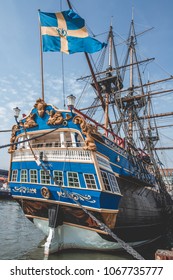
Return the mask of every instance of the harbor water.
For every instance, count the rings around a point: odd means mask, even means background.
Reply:
[[[39,260],[44,259],[44,250],[42,245],[45,238],[44,234],[31,223],[24,215],[21,208],[18,203],[13,200],[0,200],[0,260],[20,260],[24,259],[33,260]],[[49,256],[49,259],[56,260],[98,260],[133,260],[132,256],[125,252],[101,252],[82,250],[76,250],[67,250],[56,253]],[[146,259],[154,259],[154,254],[157,249],[167,249],[168,243],[165,239],[156,242],[153,244],[148,245],[138,251]]]

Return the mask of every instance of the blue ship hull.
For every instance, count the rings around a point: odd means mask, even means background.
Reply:
[[[118,248],[117,243],[100,226],[89,214],[93,215],[97,220],[103,223],[125,241],[139,245],[159,237],[163,233],[164,219],[161,206],[159,202],[160,196],[154,176],[148,170],[146,162],[137,155],[132,155],[121,145],[99,133],[85,122],[81,117],[69,111],[57,111],[53,106],[45,105],[44,114],[40,116],[37,108],[33,109],[30,114],[19,123],[19,128],[14,126],[12,133],[15,135],[15,140],[9,151],[12,155],[10,173],[10,186],[13,198],[18,201],[27,217],[47,234],[51,223],[57,231],[57,239],[53,251],[60,249],[58,228],[63,229],[65,237],[63,248],[71,248],[71,232],[75,232],[78,227],[82,235],[78,235],[79,245],[76,240],[74,247],[91,248],[84,240],[89,232],[93,232],[94,243],[93,248],[103,249]],[[57,117],[52,120],[50,116],[52,110]],[[104,240],[104,246],[100,245],[99,239]],[[56,215],[52,216],[54,210]],[[82,247],[82,240],[85,245]],[[64,228],[68,231],[64,232]]]

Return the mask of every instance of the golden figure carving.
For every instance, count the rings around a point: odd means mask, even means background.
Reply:
[[[51,125],[55,125],[62,124],[63,120],[62,114],[59,112],[58,111],[56,112],[52,110],[49,111],[51,112],[47,111],[46,110],[47,114],[49,114],[50,117],[49,118],[47,124]]]
[[[45,112],[45,109],[47,105],[43,99],[39,98],[40,99],[36,100],[36,104],[34,105],[35,109],[36,107],[38,111],[38,115],[41,117],[43,117]]]
[[[84,133],[86,136],[84,149],[89,150],[96,151],[96,146],[93,138],[92,138],[90,130],[88,128],[88,131]]]
[[[67,113],[66,116],[65,120],[67,120],[67,121],[73,117]]]
[[[46,187],[42,187],[41,190],[41,195],[45,198],[47,199],[50,198],[51,194],[48,188]]]
[[[18,129],[18,125],[13,125],[12,130],[12,132],[10,142],[11,144],[15,143],[16,139],[16,132]],[[13,153],[16,149],[16,145],[11,145],[9,149],[8,148],[8,153]]]
[[[83,118],[79,116],[75,116],[73,119],[73,122],[76,124],[80,124],[81,130],[82,128],[82,133],[86,135],[85,142],[85,144],[84,149],[89,150],[96,151],[96,146],[93,138],[91,134],[93,131],[94,133],[94,128],[96,131],[96,128],[95,127],[91,125],[86,123],[86,122]]]
[[[82,133],[84,133],[84,135],[87,130],[87,126],[86,122],[83,118],[79,116],[75,116],[73,119],[73,122],[76,124],[80,124],[81,130],[82,128]]]
[[[19,125],[25,128],[25,129],[30,128],[37,126],[37,124],[34,120],[35,114],[30,113],[30,115],[26,117],[26,121],[24,123],[22,122],[21,121]]]

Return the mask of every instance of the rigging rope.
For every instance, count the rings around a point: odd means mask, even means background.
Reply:
[[[54,132],[55,131],[59,129],[60,128],[56,128],[52,130],[41,134],[37,136],[33,137],[32,138],[23,140],[16,142],[4,145],[1,145],[0,148],[1,149],[9,147],[15,145],[22,143],[28,142],[41,137],[49,134]]]
[[[122,248],[123,248],[136,259],[140,260],[144,260],[144,258],[135,250],[121,239],[114,233],[110,230],[111,229],[104,224],[104,223],[99,220],[92,214],[81,205],[81,203],[74,198],[73,194],[66,190],[64,186],[63,188],[58,182],[56,178],[57,177],[52,176],[51,172],[48,173],[48,170],[41,161],[40,164],[44,171],[47,172],[47,174],[53,181],[56,185],[59,185],[60,189],[64,192],[66,196],[73,200],[85,213],[91,217],[93,221],[95,221],[98,225],[100,229],[108,234],[115,240],[119,243]],[[37,158],[37,157],[34,152],[30,144],[29,146],[33,155],[36,160]],[[48,253],[49,252],[50,240],[48,240],[48,247],[46,247],[47,251],[45,252]],[[56,220],[53,222],[56,223]],[[27,136],[27,131],[26,134]],[[57,216],[57,213],[56,214]],[[51,237],[52,239],[52,236]]]
[[[68,191],[64,189],[65,188],[61,186],[59,187],[63,190],[67,197],[71,198],[85,213],[89,215],[92,219],[93,220],[97,223],[101,230],[107,233],[117,241],[121,246],[123,248],[136,259],[143,260],[145,259],[135,250],[129,245],[126,243],[121,239],[114,233],[110,230],[111,229],[104,224],[104,223],[99,220],[92,214],[82,206],[79,202],[74,199],[73,194],[72,194]]]

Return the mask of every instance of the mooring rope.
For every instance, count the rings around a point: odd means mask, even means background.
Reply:
[[[93,220],[97,223],[100,229],[110,235],[115,240],[119,243],[122,248],[123,248],[136,259],[140,260],[144,260],[144,258],[132,247],[128,244],[126,243],[121,239],[114,233],[111,231],[109,227],[108,227],[102,222],[98,219],[91,213],[82,206],[80,202],[75,199],[72,194],[63,187],[60,185],[59,184],[60,189],[64,192],[66,196],[73,200],[75,203],[76,204]],[[55,177],[53,177],[49,172],[49,175],[53,181],[57,184],[57,181]],[[48,171],[42,163],[41,164],[41,165],[44,170],[44,171]],[[48,253],[46,250],[46,254]]]
[[[41,166],[45,172],[47,172],[49,176],[55,183],[55,184],[59,185],[60,189],[64,192],[66,196],[73,200],[85,213],[91,217],[91,219],[97,223],[100,229],[108,234],[115,240],[119,243],[122,248],[123,248],[131,255],[136,259],[140,260],[144,260],[144,258],[132,247],[121,239],[114,233],[110,230],[111,229],[98,219],[91,213],[82,206],[80,202],[75,199],[72,194],[63,187],[61,185],[57,184],[57,180],[55,176],[54,178],[49,171],[44,165],[41,161],[38,161],[37,157],[34,152],[30,144],[29,147],[33,155],[35,160],[36,160],[37,164],[41,165]],[[47,258],[49,254],[49,248],[51,244],[51,241],[53,237],[54,232],[55,231],[51,230],[49,235],[47,239],[47,245],[45,253],[46,257]],[[32,138],[25,140],[29,142]],[[27,133],[25,129],[25,134],[27,138]],[[26,141],[22,141],[20,142],[24,142]],[[56,130],[55,128],[54,132]]]

